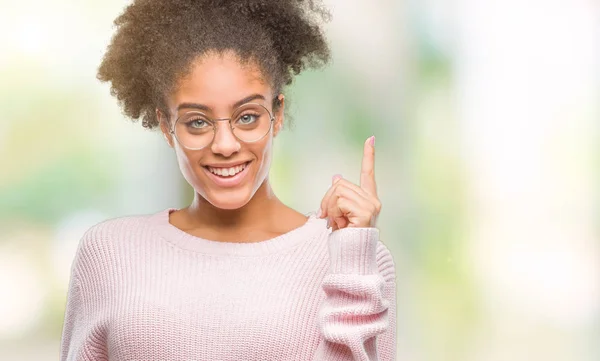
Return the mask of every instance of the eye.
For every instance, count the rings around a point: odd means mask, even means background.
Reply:
[[[200,129],[209,126],[208,121],[207,123],[204,119],[198,118],[196,119],[191,119],[186,122],[186,125],[189,127],[196,129]]]
[[[254,114],[249,113],[241,115],[238,119],[237,122],[243,125],[251,124],[251,123],[255,122],[260,115],[258,114]]]

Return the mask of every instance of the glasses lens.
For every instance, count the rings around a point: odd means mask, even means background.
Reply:
[[[241,140],[245,142],[251,142],[259,140],[269,132],[271,124],[270,114],[266,108],[258,104],[247,104],[240,107],[235,110],[231,120],[234,134]]]
[[[241,106],[235,110],[231,118],[231,123],[234,135],[243,142],[252,142],[257,141],[264,137],[270,131],[271,125],[271,117],[269,111],[261,105],[250,103]],[[214,137],[214,131],[215,127],[214,122],[211,118],[202,112],[192,111],[185,114],[176,120],[174,132],[176,137],[181,146],[191,149],[200,149],[210,144]]]
[[[175,136],[180,144],[187,148],[193,149],[197,149],[205,147],[212,141],[214,133],[213,123],[208,116],[200,112],[193,111],[185,114],[178,119],[175,124]]]

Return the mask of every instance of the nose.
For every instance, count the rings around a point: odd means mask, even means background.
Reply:
[[[224,120],[222,121],[217,121],[215,127],[215,132],[213,140],[211,144],[211,149],[213,153],[217,153],[223,155],[224,157],[228,157],[239,150],[241,147],[239,140],[235,136],[232,131],[230,124],[228,120]]]

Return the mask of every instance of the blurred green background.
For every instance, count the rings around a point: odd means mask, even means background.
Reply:
[[[325,27],[333,49],[333,62],[326,70],[303,73],[286,92],[294,125],[277,138],[270,181],[283,202],[302,212],[315,211],[336,172],[358,184],[363,140],[376,134],[376,176],[383,207],[378,221],[383,241],[394,254],[398,279],[398,360],[448,361],[545,360],[600,360],[600,292],[599,191],[600,8],[597,2],[581,0],[533,1],[360,1],[328,0],[334,19]],[[165,208],[187,206],[190,191],[180,174],[174,155],[159,135],[125,119],[106,85],[95,80],[96,69],[113,32],[112,22],[128,2],[112,0],[77,2],[73,0],[0,0],[0,305],[0,359],[5,360],[57,360],[70,267],[78,241],[88,227],[107,218],[156,212]]]

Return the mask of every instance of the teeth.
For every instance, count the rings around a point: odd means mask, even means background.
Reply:
[[[232,176],[240,172],[245,168],[246,164],[243,164],[238,166],[229,168],[219,168],[207,167],[211,173],[216,174],[222,176]]]

